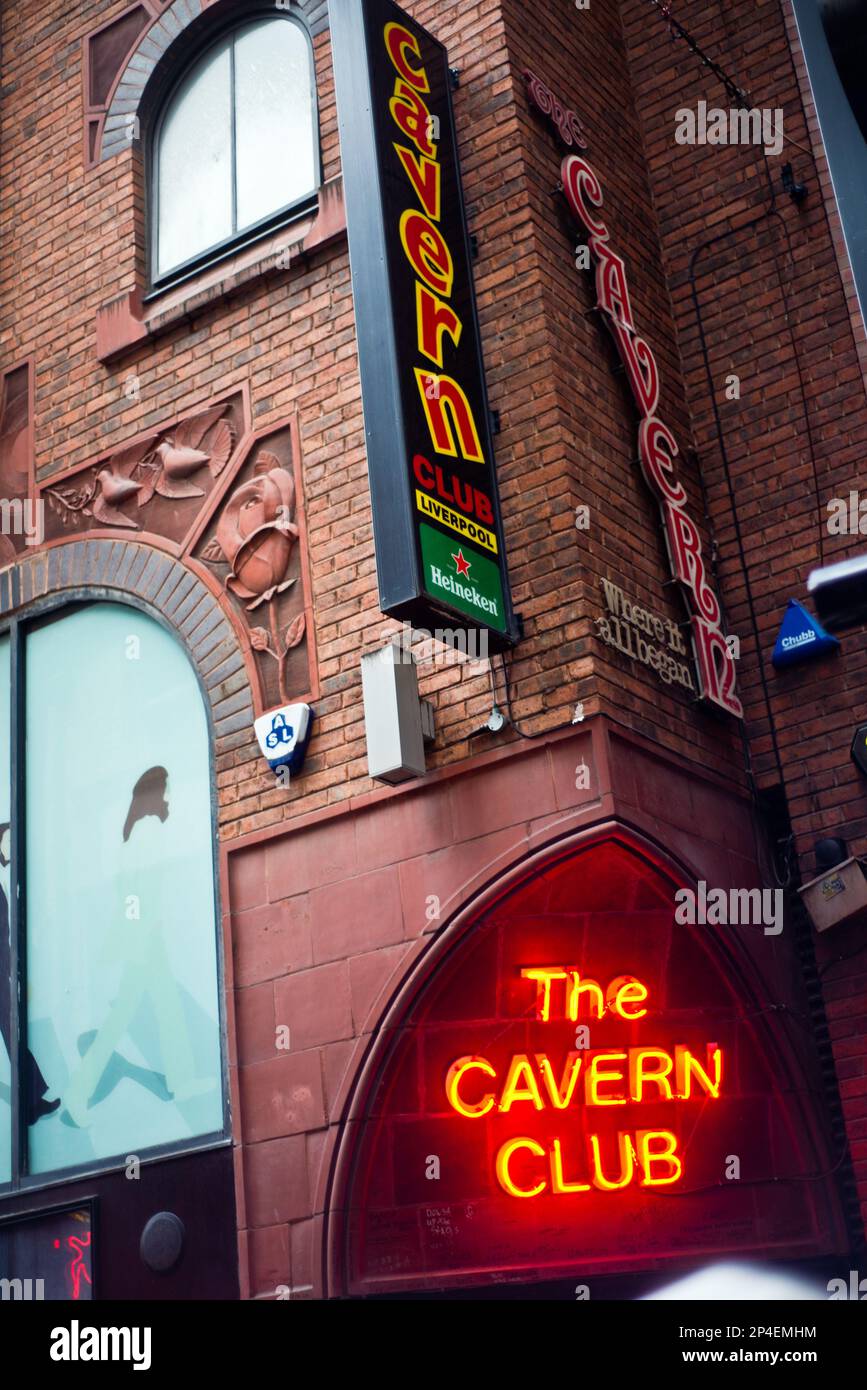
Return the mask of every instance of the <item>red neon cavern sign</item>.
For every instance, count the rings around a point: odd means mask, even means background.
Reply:
[[[829,1162],[809,1095],[809,1073],[788,1028],[780,1023],[779,994],[763,996],[758,982],[738,967],[738,947],[713,930],[674,923],[675,878],[619,836],[560,856],[501,895],[447,948],[409,994],[400,1019],[383,1028],[344,1136],[334,1222],[342,1292],[365,1293],[584,1276],[732,1252],[782,1259],[832,1249],[840,1223],[833,1186],[804,1178],[826,1171]]]
[[[496,1109],[502,1115],[514,1113],[516,1125],[548,1110],[561,1114],[564,1130],[547,1145],[525,1132],[507,1139],[496,1152],[495,1171],[499,1187],[514,1198],[534,1199],[546,1192],[561,1196],[623,1189],[636,1180],[643,1186],[669,1186],[682,1180],[684,1170],[676,1132],[666,1128],[617,1129],[614,1156],[605,1155],[603,1135],[595,1131],[593,1111],[618,1107],[626,1122],[628,1106],[643,1106],[659,1100],[685,1102],[719,1098],[722,1081],[722,1049],[713,1042],[706,1045],[706,1059],[702,1062],[687,1045],[592,1049],[590,1028],[607,1017],[631,1023],[647,1017],[649,990],[631,975],[615,976],[606,989],[576,968],[533,966],[519,970],[535,996],[534,1017],[545,1024],[576,1024],[575,1046],[562,1057],[554,1026],[556,1052],[514,1053],[503,1075],[488,1057],[469,1054],[455,1060],[448,1070],[445,1085],[447,1102],[459,1114],[476,1122]],[[575,1106],[584,1106],[584,1154],[571,1152],[570,1137]]]
[[[561,185],[568,205],[586,240],[594,268],[597,307],[614,340],[639,415],[638,460],[645,481],[659,504],[672,575],[682,589],[690,614],[690,630],[701,699],[737,718],[743,718],[743,707],[736,691],[735,662],[724,633],[722,607],[705,563],[701,535],[691,515],[687,494],[677,472],[678,445],[672,432],[658,414],[661,382],[657,358],[635,320],[626,263],[616,250],[616,240],[603,213],[604,199],[600,180],[585,156],[571,153],[561,161]],[[530,102],[551,121],[564,144],[587,149],[587,141],[580,120],[532,71],[524,70]]]

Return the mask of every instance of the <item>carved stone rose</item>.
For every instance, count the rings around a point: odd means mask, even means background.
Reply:
[[[247,607],[253,609],[289,587],[292,581],[286,579],[294,543],[300,532],[291,519],[295,498],[294,482],[290,473],[279,465],[263,470],[233,493],[226,504],[216,529],[216,539],[231,568],[226,584],[235,595],[250,602]],[[273,456],[266,456],[269,461],[278,462]]]

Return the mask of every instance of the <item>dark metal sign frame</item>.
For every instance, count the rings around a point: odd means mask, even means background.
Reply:
[[[384,613],[432,630],[440,626],[486,632],[490,651],[509,649],[519,636],[510,596],[466,222],[457,152],[446,48],[389,0],[331,0],[330,14],[380,601]]]

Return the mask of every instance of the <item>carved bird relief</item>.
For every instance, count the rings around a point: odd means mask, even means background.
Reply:
[[[234,437],[230,421],[220,419],[226,407],[221,405],[179,424],[173,435],[158,445],[156,451],[163,463],[155,479],[154,490],[163,497],[175,499],[204,496],[204,490],[192,483],[183,481],[207,464],[213,478],[218,477],[231,453]],[[207,450],[200,449],[206,435],[216,425]]]
[[[75,525],[77,518],[92,516],[95,522],[108,527],[140,529],[140,523],[123,510],[132,502],[140,512],[157,494],[170,499],[198,498],[205,495],[204,490],[187,480],[207,464],[214,480],[219,476],[231,456],[235,437],[233,426],[224,416],[227,406],[223,403],[180,423],[170,435],[156,432],[116,452],[94,474],[90,469],[82,485],[50,488],[45,491],[46,500],[65,526]]]
[[[98,487],[92,504],[93,516],[104,525],[138,529],[138,524],[126,516],[119,508],[122,504],[138,494],[141,485],[129,479],[119,476],[111,468],[104,468],[96,475]]]
[[[141,506],[141,492],[146,485],[134,476],[145,464],[157,436],[151,435],[136,444],[118,452],[96,475],[95,488],[91,505],[94,519],[104,525],[139,530],[138,524],[119,509],[134,498]]]

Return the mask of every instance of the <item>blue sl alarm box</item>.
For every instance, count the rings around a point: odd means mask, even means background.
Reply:
[[[298,773],[303,765],[312,729],[314,713],[308,704],[295,704],[271,711],[257,719],[254,726],[257,739],[262,753],[272,770],[287,768],[291,774]]]

